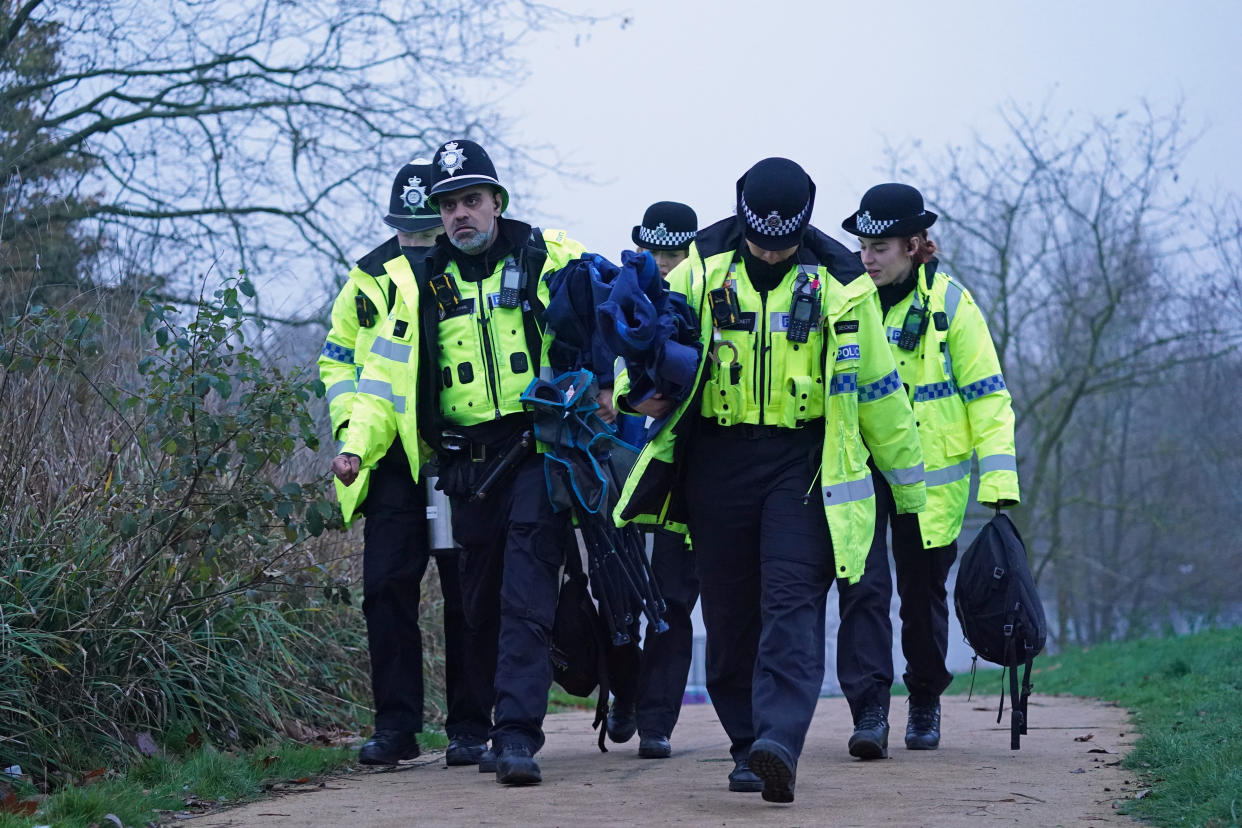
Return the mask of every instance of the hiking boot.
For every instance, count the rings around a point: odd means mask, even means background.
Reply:
[[[496,759],[496,779],[498,783],[509,785],[522,785],[537,784],[541,782],[541,773],[530,749],[524,745],[508,745],[502,748]]]
[[[445,756],[447,766],[465,766],[479,764],[481,758],[487,748],[485,742],[462,737],[450,740]]]
[[[777,803],[790,803],[794,801],[795,769],[791,761],[786,759],[787,751],[777,743],[766,739],[759,739],[752,745],[749,760],[751,766],[762,783],[762,798],[766,801]]]
[[[940,737],[940,725],[941,711],[938,699],[920,700],[909,697],[908,721],[905,739],[907,750],[934,750],[938,748]]]
[[[671,746],[668,738],[659,734],[640,734],[640,739],[638,751],[638,755],[643,758],[668,758],[671,754]]]
[[[495,773],[497,766],[496,753],[489,748],[484,750],[479,759],[478,768],[480,773]]]
[[[636,706],[633,702],[626,705],[615,701],[608,714],[606,724],[607,734],[611,741],[618,743],[624,743],[633,737],[637,729]]]
[[[872,705],[864,709],[856,722],[854,731],[848,743],[849,755],[865,760],[887,758],[889,728],[886,711],[879,705]]]
[[[747,758],[735,760],[735,767],[728,777],[729,781],[728,790],[734,792],[754,793],[763,791],[763,782],[751,769]]]
[[[365,765],[396,765],[399,761],[417,758],[420,752],[415,732],[384,729],[375,731],[371,738],[360,748],[358,763]]]

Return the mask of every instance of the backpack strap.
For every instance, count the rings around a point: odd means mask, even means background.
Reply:
[[[1009,677],[1011,700],[1011,750],[1020,750],[1020,735],[1025,729],[1025,716],[1021,707],[1017,674],[1018,670],[1016,665],[1009,667]],[[1029,672],[1029,660],[1026,666]]]

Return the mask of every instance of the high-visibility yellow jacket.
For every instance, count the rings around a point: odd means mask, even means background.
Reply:
[[[924,547],[943,547],[958,538],[969,496],[972,453],[979,456],[980,482],[977,498],[982,503],[1019,500],[1012,402],[989,331],[981,312],[969,292],[948,274],[936,271],[935,259],[917,269],[915,290],[888,310],[885,321],[891,349],[914,412],[925,459],[928,506],[918,517]],[[929,314],[926,330],[912,351],[897,346],[906,316],[915,303]]]
[[[358,261],[333,304],[330,329],[318,361],[320,376],[326,389],[333,434],[339,452],[344,448],[351,425],[359,381],[376,339],[390,311],[407,291],[415,291],[413,272],[395,235]],[[354,484],[347,487],[336,480],[336,490],[346,524],[352,523],[368,490],[370,468],[364,466]],[[390,448],[393,434],[383,444],[373,447],[377,460]],[[405,444],[407,454],[418,451],[417,435],[411,435],[411,441]],[[411,467],[417,469],[417,463],[412,459]]]
[[[926,504],[921,450],[910,407],[885,340],[875,286],[862,273],[856,256],[816,229],[809,228],[795,265],[779,287],[767,293],[766,306],[750,285],[738,252],[743,241],[736,219],[727,219],[699,232],[686,260],[669,274],[669,290],[683,295],[700,320],[702,342],[706,355],[699,363],[695,393],[680,405],[643,449],[624,486],[614,517],[619,525],[631,521],[684,527],[684,507],[679,496],[678,469],[684,461],[686,436],[705,415],[724,425],[747,423],[797,427],[801,421],[823,418],[824,438],[819,484],[833,544],[837,576],[855,584],[861,576],[875,525],[875,492],[867,465],[869,446],[892,487],[900,512],[917,512]],[[806,343],[796,345],[786,339],[793,282],[800,271],[819,279],[820,316]],[[715,330],[707,293],[723,286],[732,273],[744,318],[753,313],[741,330]],[[623,406],[629,381],[622,375],[616,390]],[[741,369],[731,369],[735,350]]]
[[[359,380],[344,451],[361,456],[361,467],[372,468],[383,455],[383,449],[399,433],[408,453],[425,431],[434,446],[439,432],[433,433],[435,423],[475,424],[522,411],[518,396],[538,373],[546,352],[546,342],[531,355],[523,331],[526,324],[536,325],[535,338],[545,338],[536,310],[493,308],[492,279],[498,280],[508,259],[498,262],[494,273],[483,282],[458,284],[462,300],[473,300],[461,317],[437,319],[436,301],[425,279],[448,272],[459,283],[457,264],[432,248],[414,266],[425,270],[408,290],[400,281],[396,303],[376,339]],[[545,307],[548,297],[545,276],[586,251],[561,230],[547,230],[537,237],[544,258],[534,289]],[[525,240],[533,234],[529,225],[501,218],[501,231]],[[435,360],[421,359],[420,347],[437,355]],[[469,387],[471,394],[447,392]],[[411,459],[411,466],[417,476],[418,464]]]

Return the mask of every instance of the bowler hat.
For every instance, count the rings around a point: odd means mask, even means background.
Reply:
[[[634,244],[647,250],[675,250],[687,248],[696,235],[697,229],[697,216],[694,210],[685,204],[671,201],[661,201],[653,204],[645,211],[641,224],[633,228],[632,239]]]
[[[935,213],[925,210],[922,194],[914,187],[898,183],[885,183],[870,188],[862,197],[859,210],[841,222],[843,229],[857,236],[873,238],[888,238],[912,236],[934,224],[938,217]]]
[[[438,197],[444,193],[479,185],[488,185],[502,196],[502,212],[508,207],[509,194],[498,180],[494,164],[484,149],[478,143],[465,139],[458,139],[447,142],[436,151],[433,161],[436,176],[429,195],[431,206],[438,210]]]
[[[788,159],[774,157],[762,160],[750,168],[737,182],[737,215],[744,228],[745,238],[764,250],[777,251],[797,246],[801,241],[813,210],[815,195],[815,184],[798,164]]]
[[[383,220],[390,227],[405,232],[416,233],[437,227],[442,224],[440,216],[428,203],[428,192],[433,176],[433,168],[426,159],[415,159],[402,167],[393,182],[389,200],[388,213]]]

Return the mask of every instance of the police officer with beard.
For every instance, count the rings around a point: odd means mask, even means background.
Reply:
[[[698,313],[705,357],[698,365],[695,393],[676,405],[664,398],[629,401],[623,379],[618,381],[618,407],[668,419],[644,449],[627,481],[614,514],[617,520],[685,522],[696,550],[707,639],[707,685],[714,707],[731,741],[730,791],[760,791],[768,802],[793,802],[797,763],[823,682],[826,597],[834,580],[859,581],[875,524],[875,497],[867,462],[869,445],[878,468],[891,477],[899,511],[918,511],[925,502],[921,451],[911,412],[884,336],[875,289],[848,250],[810,225],[815,185],[799,165],[781,157],[756,163],[737,183],[737,214],[699,231],[687,259],[669,274],[669,288]]]
[[[406,419],[417,418],[419,434],[434,448],[440,468],[439,485],[452,502],[454,538],[461,547],[460,570],[471,655],[478,669],[494,677],[494,724],[490,732],[497,782],[514,785],[539,783],[542,775],[534,756],[544,742],[542,727],[550,684],[549,637],[559,589],[559,575],[569,530],[567,513],[555,514],[546,490],[543,462],[531,438],[532,421],[519,397],[546,365],[551,333],[545,334],[541,313],[550,299],[544,276],[582,254],[583,248],[560,231],[539,232],[528,224],[502,217],[510,199],[486,151],[472,140],[447,141],[435,154],[430,203],[440,213],[445,233],[412,263],[418,287],[418,305],[395,307],[383,333],[394,345],[387,358],[370,362],[363,374],[374,412],[386,407]]]
[[[419,623],[420,584],[430,558],[425,518],[426,495],[415,474],[422,462],[416,431],[386,432],[367,445],[368,423],[350,427],[362,368],[375,353],[385,354],[392,343],[378,335],[391,308],[415,289],[410,257],[430,246],[441,231],[440,216],[426,204],[433,168],[424,160],[404,165],[393,181],[385,223],[397,233],[358,261],[333,305],[331,327],[318,363],[328,400],[334,438],[342,445],[353,430],[355,450],[379,457],[373,468],[353,465],[357,457],[342,464],[336,486],[346,525],[365,512],[363,567],[363,612],[366,619],[375,710],[375,732],[360,750],[359,762],[368,765],[389,765],[419,756],[416,734],[422,730],[424,699],[422,644]],[[471,684],[466,662],[465,624],[456,560],[449,556],[436,559],[444,606],[448,766],[478,763],[490,723],[486,700]]]

